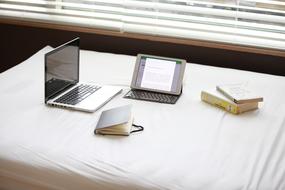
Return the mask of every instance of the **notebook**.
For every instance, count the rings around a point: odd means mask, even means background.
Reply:
[[[112,135],[122,135],[126,136],[130,135],[130,133],[139,131],[143,130],[143,126],[134,125],[133,122],[133,117],[131,109],[131,105],[124,105],[126,106],[122,106],[106,110],[102,112],[98,121],[94,132],[95,134]],[[136,128],[135,130],[132,128]]]
[[[102,86],[90,84],[79,83],[79,43],[80,39],[76,38],[56,48],[50,52],[45,55],[45,103],[48,105],[77,110],[89,112],[94,112],[105,104],[122,91],[122,89],[118,87],[114,86]]]
[[[175,104],[182,92],[182,84],[186,63],[186,61],[182,59],[171,58],[142,54],[138,54],[135,67],[133,74],[131,85],[131,90],[123,97],[125,98],[141,100],[151,101],[163,103]]]

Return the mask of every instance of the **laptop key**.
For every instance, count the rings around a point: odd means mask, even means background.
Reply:
[[[55,100],[55,102],[60,103],[74,105],[78,104],[80,102],[98,90],[101,87],[86,85],[81,84],[70,91],[61,97]]]

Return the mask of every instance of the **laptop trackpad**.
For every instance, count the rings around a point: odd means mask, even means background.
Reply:
[[[109,101],[116,95],[120,93],[122,89],[120,87],[112,86],[102,86],[101,88],[84,100],[77,105],[85,109],[95,110],[94,111],[98,109]]]

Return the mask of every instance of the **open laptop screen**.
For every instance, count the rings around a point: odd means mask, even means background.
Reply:
[[[139,54],[137,58],[136,68],[135,69],[131,88],[162,92],[172,94],[180,94],[183,75],[185,67],[185,60],[169,58],[154,56],[149,55]]]
[[[60,46],[45,55],[45,102],[51,97],[55,95],[65,89],[75,84],[79,81],[79,38],[77,38]]]

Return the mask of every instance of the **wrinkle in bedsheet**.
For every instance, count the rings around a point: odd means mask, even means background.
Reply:
[[[249,170],[250,174],[246,184],[245,189],[269,189],[280,190],[284,189],[285,184],[284,177],[284,172],[283,168],[285,165],[285,159],[284,161],[285,153],[284,149],[285,139],[285,118],[272,117],[272,119],[268,120],[267,127],[255,150],[252,153],[251,161],[250,159],[248,163],[252,163]]]

